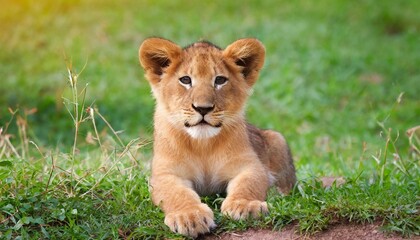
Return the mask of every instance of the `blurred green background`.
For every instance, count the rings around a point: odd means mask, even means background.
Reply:
[[[124,130],[124,139],[139,137],[151,138],[154,101],[138,63],[138,48],[142,40],[150,36],[164,37],[184,46],[204,38],[223,48],[240,37],[257,37],[267,46],[266,63],[248,104],[247,116],[250,122],[262,128],[273,128],[282,132],[288,138],[301,170],[308,164],[310,171],[340,174],[343,167],[351,168],[350,161],[361,157],[364,143],[368,151],[374,152],[384,143],[378,122],[384,122],[386,128],[391,128],[403,139],[397,143],[407,154],[409,150],[404,131],[420,124],[420,0],[392,1],[359,0],[355,1],[332,0],[310,1],[303,0],[291,1],[146,1],[124,0],[120,1],[96,0],[7,1],[1,0],[0,16],[0,127],[10,120],[9,107],[23,111],[35,108],[37,112],[27,117],[32,136],[39,144],[52,147],[73,142],[72,121],[63,104],[63,97],[71,97],[64,55],[70,59],[78,72],[84,68],[79,80],[79,89],[88,83],[87,104],[94,103],[116,130]],[[401,102],[395,103],[402,92]],[[99,121],[100,130],[106,125]],[[10,131],[16,128],[11,124]]]

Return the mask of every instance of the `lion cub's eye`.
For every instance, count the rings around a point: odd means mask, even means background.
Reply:
[[[215,79],[215,83],[216,87],[218,85],[220,86],[225,84],[228,80],[226,77],[222,76],[217,76]]]
[[[180,78],[179,77],[179,81],[183,84],[187,85],[191,85],[192,82],[190,77],[188,76],[184,76]]]

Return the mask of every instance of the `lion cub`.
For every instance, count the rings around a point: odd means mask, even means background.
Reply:
[[[235,219],[242,219],[250,216],[255,217],[268,212],[267,204],[265,200],[267,191],[271,185],[275,185],[281,192],[286,193],[292,188],[296,181],[294,165],[287,143],[280,133],[268,130],[261,130],[247,123],[244,117],[245,103],[264,63],[265,49],[261,42],[255,39],[239,39],[225,49],[221,49],[208,42],[197,42],[183,49],[171,41],[159,38],[148,38],[141,44],[139,51],[139,58],[156,100],[154,119],[154,155],[152,163],[151,192],[153,202],[162,208],[165,214],[165,224],[174,232],[193,237],[208,232],[215,226],[213,213],[211,209],[200,201],[200,195],[226,192],[227,196],[221,207],[221,212]]]

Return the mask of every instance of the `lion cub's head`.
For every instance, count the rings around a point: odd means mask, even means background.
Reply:
[[[146,73],[146,77],[150,83],[157,102],[155,117],[168,122],[175,128],[185,130],[192,138],[201,139],[214,137],[224,130],[234,129],[235,124],[243,121],[244,104],[251,88],[258,78],[258,74],[264,63],[265,50],[263,45],[256,39],[241,39],[236,41],[223,50],[208,42],[197,42],[185,48],[180,47],[171,41],[159,38],[148,38],[140,45],[139,54],[140,62]]]

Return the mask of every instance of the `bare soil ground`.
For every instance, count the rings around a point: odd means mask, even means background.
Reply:
[[[385,239],[389,240],[408,239],[420,239],[420,236],[412,236],[409,238],[404,238],[400,235],[396,234],[388,234],[381,231],[379,222],[375,223],[369,224],[341,223],[331,226],[327,230],[311,235],[303,235],[298,233],[296,226],[289,226],[280,231],[274,231],[263,229],[252,229],[242,232],[235,232],[225,233],[218,235],[210,235],[204,236],[200,239],[209,240],[245,240],[250,239],[263,240],[288,239],[293,240],[297,239],[318,240],[336,240],[334,239],[342,240],[371,239],[380,240]]]
[[[266,229],[251,229],[241,232],[234,232],[224,233],[217,235],[216,234],[203,236],[199,239],[208,240],[249,240],[253,239],[260,240],[276,240],[280,239],[295,240],[336,240],[334,239],[343,240],[381,240],[385,239],[389,240],[410,239],[420,240],[420,236],[412,236],[409,238],[403,238],[401,235],[393,233],[384,233],[381,229],[381,222],[377,222],[369,224],[361,224],[337,221],[337,223],[329,226],[327,230],[310,235],[300,234],[296,225],[290,225],[279,231],[274,231]],[[331,187],[334,183],[338,186],[342,185],[345,181],[343,177],[323,177],[320,179],[322,182],[324,187]]]

